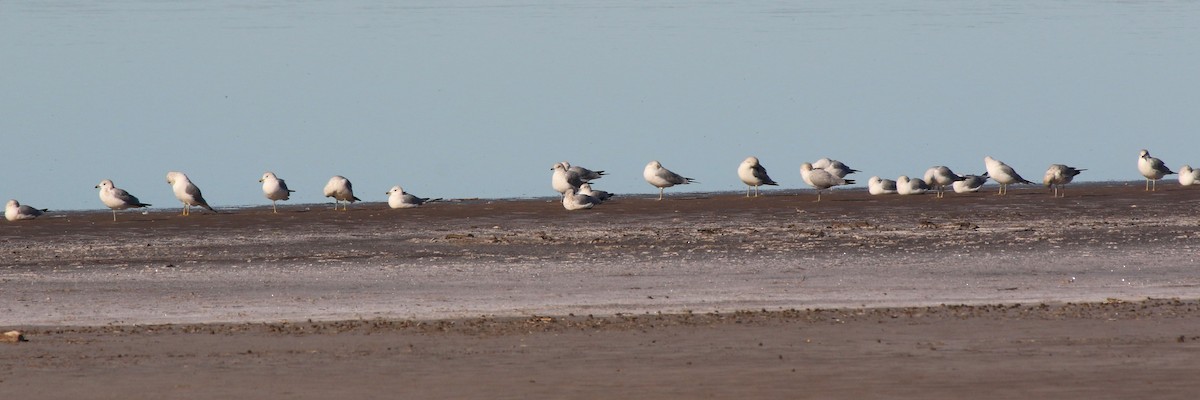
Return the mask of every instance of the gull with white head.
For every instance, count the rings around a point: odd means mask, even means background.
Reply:
[[[760,186],[765,185],[777,186],[778,184],[769,177],[765,168],[760,163],[757,157],[752,156],[745,159],[738,167],[738,175],[742,182],[748,186],[746,197],[750,197],[750,189],[754,188],[754,198],[760,195],[759,190]]]
[[[21,205],[16,199],[11,199],[6,203],[5,214],[5,218],[9,221],[14,221],[32,219],[36,218],[49,210],[47,209],[38,209],[25,205]]]
[[[167,172],[166,179],[167,183],[172,186],[175,197],[182,202],[184,206],[182,214],[185,216],[190,215],[190,206],[198,206],[213,212],[216,212],[206,201],[203,197],[199,188],[189,180],[189,179],[184,173],[175,171]]]
[[[926,193],[929,189],[928,185],[923,180],[917,179],[911,179],[907,176],[903,175],[897,178],[896,181],[897,193],[901,195],[914,195]]]
[[[590,196],[595,198],[603,202],[608,200],[614,196],[612,193],[606,191],[600,190],[595,190],[591,187],[591,183],[582,183],[577,191],[578,194],[582,194]]]
[[[589,209],[601,203],[601,200],[591,196],[579,193],[573,188],[567,190],[563,197],[562,202],[565,209],[570,211],[586,209]]]
[[[928,186],[936,190],[937,198],[943,198],[946,186],[952,186],[954,182],[963,181],[962,177],[956,174],[950,169],[944,166],[935,166],[928,169],[925,174],[923,179]]]
[[[1139,154],[1138,165],[1139,172],[1146,178],[1146,191],[1156,191],[1156,184],[1157,180],[1162,179],[1165,175],[1176,174],[1168,168],[1162,160],[1150,156],[1148,150],[1142,149]]]
[[[285,180],[279,178],[272,172],[265,172],[259,182],[263,183],[262,189],[266,198],[272,201],[273,212],[277,214],[276,202],[280,200],[289,200],[291,193],[295,192],[287,187]]]
[[[846,180],[824,169],[814,169],[811,163],[804,162],[801,166],[801,174],[805,181],[816,190],[818,195],[815,201],[819,202],[821,198],[821,194],[823,190],[836,186],[853,184],[855,180]]]
[[[1182,186],[1190,186],[1195,184],[1200,181],[1200,169],[1194,169],[1189,165],[1185,164],[1180,168],[1179,173],[1179,181]]]
[[[883,179],[877,176],[872,176],[868,182],[868,193],[872,195],[895,194],[897,193],[897,182],[889,179]]]
[[[658,200],[662,200],[664,195],[664,188],[685,184],[699,183],[691,178],[684,177],[669,170],[663,167],[659,161],[655,160],[648,163],[644,169],[643,174],[644,179],[650,184],[660,189],[660,195]]]
[[[113,210],[113,220],[116,221],[116,211],[132,208],[138,208],[151,206],[151,204],[142,203],[134,196],[122,189],[116,188],[112,180],[104,179],[95,187],[99,189],[99,197],[104,204],[109,208]]]
[[[389,191],[385,193],[389,196],[388,201],[389,206],[394,209],[409,208],[414,208],[429,203],[438,201],[442,198],[435,199],[423,198],[405,192],[401,186],[397,185],[392,187]]]

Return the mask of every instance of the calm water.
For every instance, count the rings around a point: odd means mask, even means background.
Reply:
[[[742,190],[734,169],[744,157],[756,154],[784,188],[802,188],[798,164],[828,155],[863,171],[854,177],[919,175],[930,165],[945,164],[960,172],[982,172],[985,154],[1004,160],[1033,181],[1053,162],[1089,169],[1080,180],[1135,180],[1137,150],[1147,148],[1174,168],[1200,160],[1196,138],[1200,130],[1200,4],[1193,2],[998,1],[594,2],[381,1],[377,2],[128,2],[0,2],[0,167],[0,196],[55,209],[101,209],[93,186],[105,177],[156,206],[177,207],[164,176],[169,169],[187,172],[214,205],[266,204],[256,179],[271,169],[298,190],[291,203],[322,201],[321,188],[332,174],[348,176],[362,199],[380,201],[395,183],[419,195],[442,197],[550,196],[550,164],[564,160],[611,173],[595,186],[618,193],[653,193],[640,175],[650,159],[704,183],[690,190]]]

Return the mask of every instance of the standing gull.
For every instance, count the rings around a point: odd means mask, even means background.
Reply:
[[[660,196],[657,200],[662,200],[664,195],[664,188],[683,184],[698,183],[694,179],[681,176],[663,167],[659,161],[655,160],[647,164],[644,170],[643,177],[648,183],[660,189]]]
[[[583,167],[570,165],[567,161],[560,162],[566,167],[567,171],[574,174],[579,177],[582,181],[587,182],[602,178],[606,171],[594,171]]]
[[[858,172],[860,171],[850,168],[840,161],[827,158],[822,158],[810,164],[813,170],[824,170],[835,176],[842,178],[852,173]],[[802,178],[806,184],[812,185],[814,183],[810,182],[807,174],[802,173]]]
[[[351,182],[343,176],[338,175],[331,177],[324,189],[324,197],[331,197],[335,199],[335,211],[342,200],[348,203],[342,206],[343,210],[348,210],[348,204],[357,201],[362,201],[354,196]]]
[[[816,202],[820,201],[822,191],[835,186],[853,184],[855,180],[847,180],[837,176],[829,171],[821,169],[814,169],[811,163],[804,162],[801,166],[801,175],[810,185],[817,190],[817,197]]]
[[[563,205],[566,210],[574,210],[589,209],[602,202],[598,199],[588,195],[577,193],[576,189],[572,188],[567,190],[563,197],[562,202]]]
[[[1075,176],[1087,169],[1079,169],[1060,164],[1052,164],[1045,173],[1043,182],[1046,187],[1054,189],[1052,193],[1054,197],[1065,197],[1065,185],[1071,182]]]
[[[988,175],[1000,185],[997,195],[1007,195],[1007,186],[1014,183],[1031,184],[1034,183],[1023,178],[1012,168],[1006,164],[987,155],[984,160]]]
[[[279,200],[289,200],[290,194],[295,191],[288,189],[285,180],[277,178],[273,172],[266,172],[258,182],[264,183],[262,189],[266,198],[272,201],[273,212],[277,214],[276,202]]]
[[[203,197],[199,188],[191,182],[187,176],[180,172],[172,171],[167,173],[166,177],[167,183],[172,186],[175,197],[183,203],[184,207],[182,214],[185,216],[190,215],[190,206],[199,206],[213,212],[217,212],[209,206]]]
[[[759,189],[760,185],[768,185],[777,186],[778,184],[769,177],[765,168],[760,163],[756,157],[751,156],[744,160],[738,167],[738,175],[742,182],[748,185],[746,197],[750,197],[750,192],[751,186],[754,190],[754,197],[760,196]]]
[[[988,173],[985,172],[980,175],[962,175],[963,180],[954,182],[952,185],[953,190],[957,193],[970,193],[978,191],[988,179]]]
[[[150,206],[151,204],[142,203],[134,196],[122,189],[116,188],[111,180],[105,179],[95,186],[99,191],[99,197],[106,206],[113,210],[113,220],[116,221],[116,211],[131,208],[138,208]]]
[[[564,162],[552,164],[552,188],[561,194],[565,194],[568,189],[576,189],[585,182],[577,173],[571,171],[568,163]]]
[[[872,176],[868,182],[868,191],[870,195],[897,194],[897,182],[889,179],[883,179],[877,176]]]
[[[389,206],[394,209],[408,208],[412,208],[420,206],[426,203],[435,202],[441,200],[440,198],[436,199],[422,198],[405,192],[401,186],[397,185],[392,187],[386,194],[389,195],[388,202]]]
[[[1166,175],[1176,174],[1165,166],[1164,162],[1157,158],[1151,157],[1147,150],[1142,149],[1139,156],[1138,163],[1139,172],[1146,178],[1146,191],[1156,191],[1156,181],[1162,178]]]
[[[1179,181],[1182,186],[1190,186],[1197,183],[1200,179],[1200,169],[1194,169],[1189,165],[1185,164],[1180,168],[1179,175]]]
[[[49,209],[38,209],[25,205],[21,205],[16,199],[11,199],[6,203],[5,214],[5,218],[9,221],[16,221],[20,220],[33,219],[41,215]]]
[[[924,180],[929,187],[936,189],[937,194],[937,198],[943,198],[946,186],[952,186],[954,182],[962,181],[964,178],[956,174],[950,169],[944,166],[935,166],[928,169],[925,174]]]

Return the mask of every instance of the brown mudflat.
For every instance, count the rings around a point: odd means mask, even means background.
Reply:
[[[1149,194],[1136,182],[1069,186],[1066,198],[1054,199],[1040,189],[1013,189],[1009,195],[870,196],[858,191],[837,191],[815,204],[811,193],[777,192],[751,199],[729,194],[668,194],[668,199],[621,198],[588,211],[568,212],[552,200],[449,202],[411,210],[391,210],[380,204],[356,204],[345,213],[320,204],[246,209],[219,214],[122,213],[115,224],[107,211],[69,214],[2,225],[0,330],[21,329],[30,341],[0,346],[0,393],[16,398],[322,398],[351,396],[433,398],[1191,398],[1197,390],[1195,361],[1200,350],[1200,276],[1197,262],[1200,191],[1168,184]]]

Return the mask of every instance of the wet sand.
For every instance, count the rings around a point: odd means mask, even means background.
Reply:
[[[108,212],[72,213],[2,226],[0,329],[24,329],[30,342],[0,346],[0,392],[33,397],[229,397],[238,393],[270,398],[392,394],[416,397],[489,398],[561,397],[584,398],[808,397],[1007,398],[1026,396],[1065,398],[1183,397],[1195,392],[1200,283],[1196,268],[1200,191],[1172,185],[1148,194],[1136,183],[1073,185],[1062,200],[1039,189],[1013,190],[1010,195],[870,196],[860,191],[837,191],[815,204],[812,192],[776,192],[751,200],[735,194],[674,194],[661,203],[646,197],[623,197],[592,210],[569,213],[553,200],[453,201],[410,210],[391,210],[381,203],[355,204],[346,212],[331,211],[332,205],[290,205],[273,215],[268,206],[181,218],[175,212],[121,213],[115,224]]]

